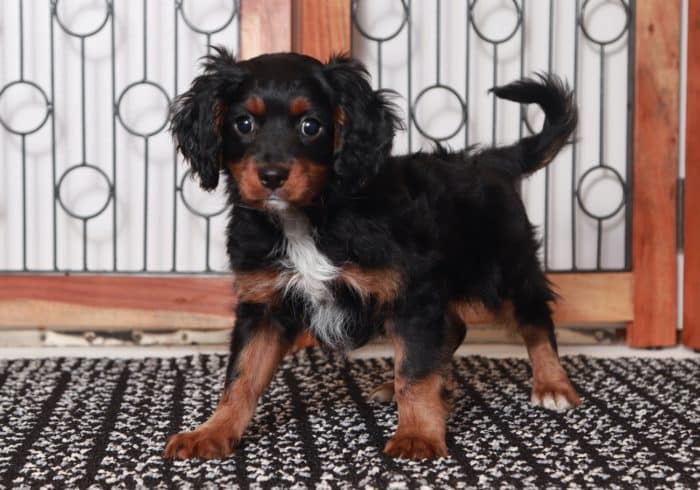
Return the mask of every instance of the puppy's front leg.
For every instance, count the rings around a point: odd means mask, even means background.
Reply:
[[[280,361],[293,342],[278,323],[270,319],[265,306],[260,304],[243,303],[238,306],[236,322],[231,343],[231,350],[224,389],[220,400],[215,411],[208,420],[193,431],[180,433],[171,437],[165,448],[164,457],[181,459],[196,458],[212,459],[224,457],[232,453],[253,415],[258,399],[269,383]]]

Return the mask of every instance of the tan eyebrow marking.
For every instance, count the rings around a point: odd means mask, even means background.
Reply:
[[[311,108],[311,104],[309,100],[303,96],[299,96],[291,100],[289,107],[290,113],[294,116],[299,116],[307,111]]]
[[[256,116],[261,116],[265,114],[265,105],[263,99],[260,97],[255,95],[246,100],[244,105],[247,110],[252,114]]]

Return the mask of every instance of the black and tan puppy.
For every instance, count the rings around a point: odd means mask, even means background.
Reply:
[[[509,311],[524,338],[533,367],[532,403],[559,411],[581,403],[558,359],[550,306],[554,297],[537,258],[538,242],[515,187],[521,177],[549,164],[576,127],[577,115],[571,94],[555,76],[522,80],[492,90],[499,97],[517,102],[539,104],[547,117],[541,132],[509,146],[470,151],[422,153],[391,157],[392,141],[400,122],[385,92],[372,90],[362,64],[342,55],[325,63],[297,54],[272,54],[238,62],[222,48],[204,62],[204,70],[173,106],[172,127],[179,149],[206,190],[214,189],[223,175],[231,209],[226,242],[239,298],[223,395],[212,417],[193,431],[174,435],[166,445],[166,458],[221,458],[233,452],[280,360],[299,335],[310,332],[321,344],[340,351],[355,348],[382,331],[391,338],[395,349],[395,379],[378,390],[378,398],[396,397],[399,425],[384,449],[390,456],[416,458],[445,456],[446,385],[451,356],[464,338],[466,328],[454,311],[461,303],[476,302],[495,312]]]

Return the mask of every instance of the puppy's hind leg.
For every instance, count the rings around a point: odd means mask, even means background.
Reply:
[[[398,426],[395,433],[389,440],[384,449],[385,453],[395,458],[428,459],[447,456],[446,436],[446,418],[450,408],[447,397],[451,387],[449,371],[452,354],[464,337],[464,327],[447,321],[437,315],[431,318],[426,316],[404,317],[397,320],[397,326],[390,331],[395,350],[394,367],[395,378],[391,389],[385,390],[393,393],[397,403],[398,413]]]
[[[450,305],[447,318],[449,328],[451,332],[451,343],[447,350],[453,354],[466,337],[467,327],[454,305]],[[383,383],[377,386],[370,392],[369,399],[376,402],[384,403],[396,401],[395,388],[395,381],[393,380]],[[445,389],[450,393],[454,391],[455,387],[455,382],[452,376],[448,376],[445,380]]]
[[[538,268],[536,273],[527,282],[527,286],[520,289],[513,298],[513,313],[518,329],[524,340],[531,363],[533,375],[533,383],[531,397],[531,402],[535,405],[551,410],[562,411],[572,408],[581,404],[581,399],[572,385],[565,370],[562,366],[557,353],[557,345],[549,302],[554,298],[544,275]]]
[[[561,364],[556,351],[556,342],[553,335],[553,327],[522,325],[520,329],[527,348],[533,371],[533,382],[531,400],[533,404],[550,410],[563,411],[582,404],[580,398],[570,381],[567,374]]]

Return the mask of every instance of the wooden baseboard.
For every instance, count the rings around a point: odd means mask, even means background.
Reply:
[[[230,277],[150,277],[128,276],[18,276],[4,276],[0,282],[0,327],[42,327],[60,330],[101,330],[198,328],[207,329],[232,327],[235,300]],[[548,275],[560,297],[555,309],[555,323],[562,325],[587,325],[624,323],[633,320],[632,286],[632,273],[607,273],[573,274],[563,273]],[[494,319],[482,308],[465,308],[462,314],[469,324],[491,323]]]
[[[43,327],[62,330],[70,329],[117,330],[137,328],[160,329],[187,328],[228,328],[232,326],[235,301],[231,277],[150,277],[128,276],[6,276],[0,279],[0,327]]]

